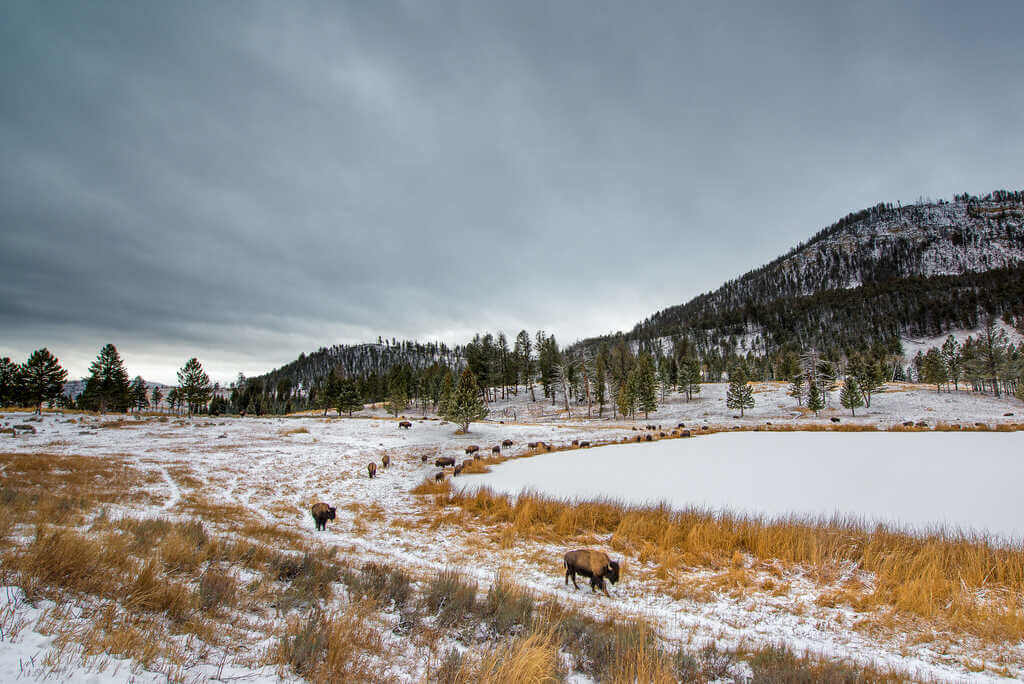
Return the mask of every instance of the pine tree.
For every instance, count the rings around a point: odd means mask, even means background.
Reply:
[[[209,377],[204,371],[198,359],[193,357],[177,372],[179,395],[179,400],[187,406],[188,415],[191,416],[195,412],[202,410],[210,399],[212,388]]]
[[[790,396],[797,399],[798,403],[798,406],[802,406],[802,402],[804,394],[803,376],[801,373],[797,372],[792,379],[788,394]]]
[[[692,399],[693,395],[700,393],[701,387],[700,362],[695,357],[685,357],[678,363],[678,383],[681,391],[686,393],[687,401]]]
[[[67,377],[67,371],[59,365],[59,360],[50,353],[46,347],[33,352],[20,370],[21,389],[28,402],[35,407],[37,415],[41,412],[43,402],[55,400],[61,393]]]
[[[961,346],[957,341],[953,335],[949,335],[943,344],[941,350],[941,354],[948,373],[948,379],[954,381],[954,389],[958,391],[958,382],[962,373],[962,365],[963,359]]]
[[[840,395],[840,402],[843,407],[851,410],[851,415],[855,415],[855,409],[864,405],[863,399],[855,377],[853,376],[846,376]]]
[[[446,407],[446,411],[441,415],[446,419],[460,426],[460,433],[467,433],[471,422],[484,419],[490,413],[480,398],[480,391],[473,373],[467,367],[463,370],[457,387]]]
[[[136,376],[132,382],[129,392],[131,400],[130,404],[132,408],[140,411],[148,407],[149,403],[147,395],[147,388],[145,382],[140,376]]]
[[[163,394],[159,387],[153,387],[151,394],[151,404],[154,409],[158,409],[160,403],[163,398]]]
[[[816,417],[819,413],[819,412],[825,408],[825,403],[817,384],[812,381],[809,385],[807,402],[807,408],[813,411]]]
[[[599,417],[603,417],[603,412],[605,404],[607,400],[606,389],[606,383],[605,358],[606,354],[605,349],[603,345],[597,356],[595,364],[595,399],[599,406]]]
[[[636,405],[636,387],[635,372],[631,371],[621,383],[618,387],[616,398],[616,405],[619,412],[623,417],[632,417],[634,413]]]
[[[948,373],[938,348],[931,347],[924,356],[921,366],[921,379],[930,384],[935,384],[937,392],[941,390],[941,385],[948,380]]]
[[[127,410],[131,402],[129,377],[119,353],[113,344],[107,344],[101,350],[89,369],[90,375],[86,382],[83,397],[86,404],[102,413],[106,411],[123,412]]]
[[[401,413],[408,407],[408,397],[403,382],[395,382],[392,386],[388,400],[388,412],[397,417]]]
[[[636,409],[643,411],[646,419],[650,412],[657,411],[657,380],[653,361],[648,354],[643,354],[639,359],[636,369]]]
[[[1016,390],[1014,394],[1015,398],[1016,398],[1024,403],[1024,377],[1018,378]]]
[[[350,378],[345,378],[340,381],[335,399],[335,406],[339,414],[346,413],[351,417],[352,413],[357,410],[361,410],[364,406],[363,400],[359,390],[358,385],[354,379]]]
[[[752,388],[747,384],[746,375],[742,367],[737,367],[730,374],[730,381],[726,399],[727,407],[731,409],[739,409],[743,417],[745,409],[753,408],[755,404],[752,394]]]
[[[443,416],[449,413],[454,397],[454,389],[453,376],[450,370],[444,373],[440,395],[440,398],[436,409],[439,416]]]
[[[870,362],[866,361],[853,375],[856,380],[863,398],[865,407],[870,408],[871,404],[872,396],[885,391],[885,381],[887,374],[884,366],[881,361]]]
[[[8,357],[2,357],[0,360],[0,407],[5,407],[15,404],[19,394],[20,376],[20,367]]]

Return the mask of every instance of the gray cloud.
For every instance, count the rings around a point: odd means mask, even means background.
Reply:
[[[984,3],[967,13],[959,3],[750,4],[616,3],[12,3],[0,11],[0,353],[20,357],[46,344],[80,375],[103,342],[119,344],[131,370],[166,382],[189,355],[198,355],[219,379],[265,370],[320,345],[390,336],[461,341],[475,329],[545,328],[566,341],[623,327],[765,262],[846,212],[875,203],[1023,186],[1021,3]]]

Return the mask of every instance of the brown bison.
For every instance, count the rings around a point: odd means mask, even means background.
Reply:
[[[578,447],[580,443],[579,440],[574,440],[571,442],[571,446],[576,447]]]
[[[412,427],[412,423],[409,421],[402,421],[398,423],[398,427],[400,428],[409,429]]]
[[[680,433],[682,437],[690,437],[692,433],[691,432],[690,430],[684,430]]]
[[[645,434],[645,441],[653,441],[653,437],[651,434],[647,434],[646,436]]]
[[[455,459],[451,457],[440,457],[435,460],[435,466],[439,467],[454,466],[455,464]]]
[[[390,463],[390,458],[388,454],[384,454],[382,457],[381,462],[382,468],[386,469],[389,467]]]
[[[582,448],[587,448],[591,446],[591,442],[587,441],[581,441],[578,445]]]
[[[491,453],[494,454],[500,454],[501,452],[501,446],[499,445],[494,445],[491,449]]]
[[[510,439],[506,439],[502,441],[501,446],[506,448],[509,447],[513,446],[514,442]]]
[[[538,442],[533,441],[535,442],[528,442],[528,445],[527,445],[529,449],[533,449],[537,448]]]
[[[422,463],[426,463],[428,459],[428,457],[426,454],[422,454],[424,455],[421,455],[421,461]]]
[[[440,471],[434,474],[435,483],[436,482],[440,482],[444,481],[445,477],[444,471]]]
[[[465,451],[466,455],[471,455],[480,450],[478,445],[470,445],[465,448]]]
[[[336,508],[330,507],[327,503],[321,502],[313,505],[311,509],[311,514],[315,522],[316,530],[326,530],[326,524],[328,520],[334,520],[336,517]]]
[[[575,577],[578,574],[591,579],[592,593],[599,589],[611,598],[604,584],[604,578],[608,579],[612,584],[616,584],[619,579],[619,573],[620,567],[618,561],[612,561],[606,553],[590,549],[580,549],[566,553],[563,560],[565,571],[565,585],[571,579],[575,589],[579,589]]]
[[[453,472],[453,476],[458,476],[463,470],[465,466],[465,464],[458,464],[460,465],[456,465]]]
[[[369,478],[374,478],[377,472],[377,468],[376,463],[372,462],[367,465]]]

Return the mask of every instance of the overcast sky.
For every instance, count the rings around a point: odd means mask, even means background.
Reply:
[[[131,373],[165,383],[194,354],[219,381],[260,373],[324,345],[398,337],[463,342],[475,331],[545,328],[563,342],[624,328],[762,264],[850,211],[877,203],[1024,186],[1024,3],[793,3],[405,2],[7,2],[0,3],[0,353],[21,362],[33,349],[47,345],[78,378],[105,342],[117,344]]]

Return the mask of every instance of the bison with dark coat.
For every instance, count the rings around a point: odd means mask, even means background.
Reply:
[[[382,457],[381,462],[382,468],[386,469],[389,467],[390,463],[390,458],[388,454],[384,454]]]
[[[465,448],[465,451],[466,455],[471,455],[480,450],[478,445],[470,445]]]
[[[501,446],[506,448],[509,447],[513,446],[514,442],[510,439],[506,439],[502,441]]]
[[[377,470],[376,463],[372,462],[367,465],[369,478],[374,478],[376,474]]]
[[[578,445],[582,448],[587,448],[591,446],[591,443],[588,441],[581,441]]]
[[[580,549],[566,553],[563,560],[565,571],[565,585],[571,578],[574,588],[578,589],[575,578],[577,574],[590,578],[591,582],[592,593],[599,589],[610,597],[603,580],[607,578],[612,584],[616,584],[619,579],[619,563],[610,559],[606,553],[590,549]]]
[[[494,445],[491,449],[491,453],[494,454],[499,454],[500,456],[501,450],[501,446],[499,445]]]
[[[421,455],[421,461],[422,463],[426,463],[428,459],[428,457],[425,453],[424,455]]]
[[[321,502],[313,505],[311,509],[311,514],[315,522],[316,530],[326,530],[326,524],[328,520],[334,520],[336,517],[336,508],[330,506],[326,503]]]
[[[441,457],[435,460],[435,466],[439,467],[454,466],[455,464],[455,459],[451,457]]]
[[[412,423],[409,421],[402,421],[398,423],[398,427],[400,428],[409,429],[412,427]]]
[[[444,471],[440,471],[434,474],[435,483],[436,482],[440,482],[444,481],[445,477]]]
[[[465,464],[459,464],[461,465],[456,465],[453,471],[453,477],[459,475],[463,471]]]

